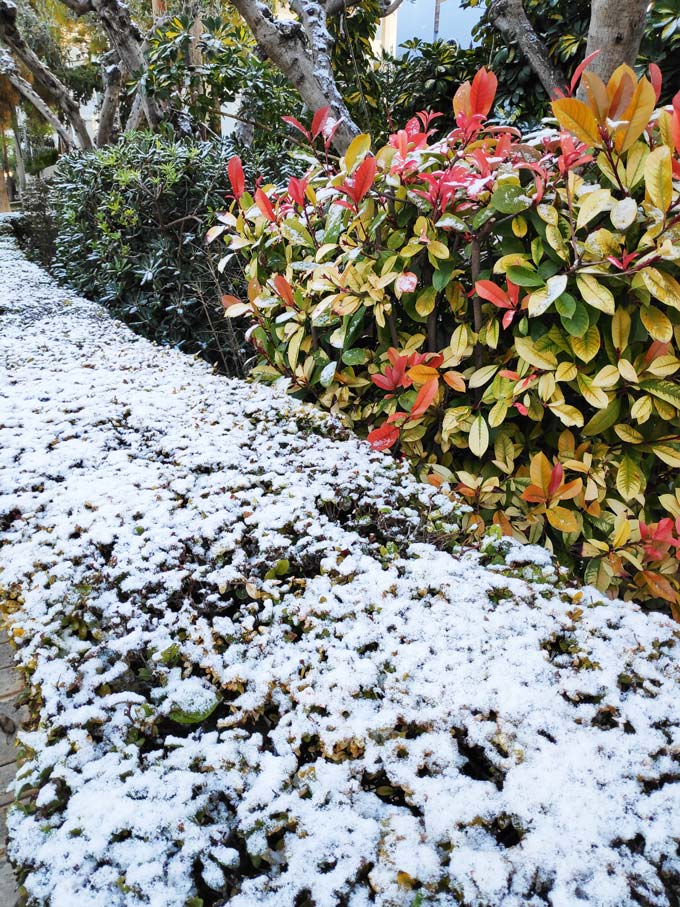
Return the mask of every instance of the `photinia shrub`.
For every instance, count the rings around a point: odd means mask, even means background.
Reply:
[[[338,163],[328,154],[333,125],[326,110],[317,112],[311,130],[294,120],[315,153],[304,179],[290,181],[286,191],[262,184],[249,193],[237,158],[229,165],[234,202],[211,237],[224,233],[230,255],[244,256],[248,283],[247,299],[227,299],[227,316],[250,318],[249,337],[260,353],[259,378],[287,380],[291,391],[346,419],[376,447],[409,457],[422,477],[435,484],[450,483],[471,505],[463,528],[473,540],[495,525],[504,534],[549,546],[602,590],[656,603],[664,599],[680,619],[678,559],[680,544],[680,357],[680,191],[680,94],[669,109],[655,109],[661,88],[658,68],[639,80],[628,66],[619,67],[606,85],[587,69],[588,59],[577,70],[568,93],[552,104],[560,129],[530,135],[488,122],[498,81],[485,68],[458,89],[453,101],[456,127],[446,135],[435,135],[437,113],[419,113],[374,153],[369,135],[358,136]],[[582,76],[586,101],[573,96]]]

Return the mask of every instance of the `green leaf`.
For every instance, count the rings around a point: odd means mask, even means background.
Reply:
[[[640,387],[649,394],[680,409],[680,387],[677,383],[661,379],[648,379],[640,382]]]
[[[504,181],[497,184],[491,196],[489,204],[491,208],[503,214],[517,214],[525,210],[531,206],[531,199],[526,195],[525,188],[518,184],[508,181]]]
[[[345,351],[342,355],[342,362],[347,365],[350,366],[362,365],[369,361],[371,357],[370,350],[358,348],[354,348]]]
[[[520,287],[542,287],[545,283],[544,279],[535,271],[527,267],[515,266],[512,265],[507,268],[506,273],[507,278]]]
[[[618,420],[621,409],[621,402],[619,398],[614,398],[605,409],[603,409],[596,413],[582,429],[582,433],[587,436],[593,436],[602,434],[614,425]]]

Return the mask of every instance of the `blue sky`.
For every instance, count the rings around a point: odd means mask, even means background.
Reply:
[[[398,44],[414,36],[430,42],[433,38],[435,0],[405,0],[398,12]],[[461,9],[458,0],[445,0],[441,7],[439,37],[444,40],[454,39],[464,46],[469,46],[471,42],[471,30],[478,20],[481,14],[480,8],[472,9]]]

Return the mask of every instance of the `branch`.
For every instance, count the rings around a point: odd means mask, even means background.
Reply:
[[[0,0],[0,39],[12,53],[30,72],[35,80],[52,100],[61,108],[76,133],[80,145],[83,149],[92,147],[92,143],[80,113],[79,107],[64,84],[52,73],[30,48],[16,26],[17,8],[10,0]]]
[[[6,50],[0,49],[0,74],[6,77],[9,82],[24,99],[28,101],[55,130],[62,139],[69,150],[73,149],[74,143],[72,135],[60,121],[47,104],[26,80],[20,75],[12,57]]]
[[[334,16],[361,4],[362,0],[326,0],[325,8],[327,17]],[[385,18],[393,13],[402,5],[403,0],[383,0],[381,12],[379,14],[380,18]]]
[[[551,62],[547,49],[535,31],[524,10],[522,0],[493,0],[488,11],[490,21],[512,42],[516,42],[544,87],[549,97],[554,97],[558,90],[564,89],[567,80],[558,68]]]

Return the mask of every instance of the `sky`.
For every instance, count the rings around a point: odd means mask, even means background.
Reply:
[[[411,38],[416,37],[429,41],[433,39],[435,0],[405,0],[398,12],[398,45]],[[445,40],[455,39],[460,44],[467,47],[471,42],[471,30],[480,17],[482,8],[468,9],[459,8],[459,0],[445,0],[441,7],[440,18],[439,38]]]

